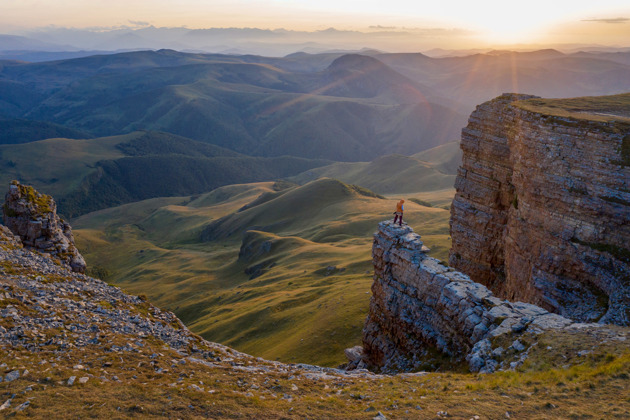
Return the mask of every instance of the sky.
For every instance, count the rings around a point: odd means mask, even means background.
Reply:
[[[374,31],[403,31],[435,34],[442,30],[442,36],[449,36],[467,48],[476,43],[497,45],[524,43],[535,44],[568,43],[601,44],[621,46],[630,46],[630,0],[530,0],[516,2],[505,0],[288,0],[0,0],[0,33],[15,33],[34,28],[50,26],[103,29],[121,27],[140,27],[144,26],[201,28],[226,27],[252,27],[270,29],[282,28],[291,30],[314,31],[332,27],[343,30]]]

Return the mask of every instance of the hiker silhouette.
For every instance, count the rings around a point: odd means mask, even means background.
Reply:
[[[394,221],[394,225],[398,219],[399,221],[399,226],[402,226],[403,212],[404,208],[403,203],[404,205],[404,200],[402,199],[397,203],[396,210],[394,213],[395,216]]]

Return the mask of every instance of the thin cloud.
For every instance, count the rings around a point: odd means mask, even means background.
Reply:
[[[144,27],[152,25],[148,22],[142,21],[128,20],[128,22],[132,25],[136,27]]]
[[[625,23],[630,21],[630,18],[620,17],[616,17],[618,18],[609,18],[589,19],[585,19],[581,21],[586,22],[594,22],[612,24],[616,24]]]
[[[389,30],[394,30],[398,28],[395,26],[389,26],[375,25],[371,25],[373,26],[369,26],[369,29]]]

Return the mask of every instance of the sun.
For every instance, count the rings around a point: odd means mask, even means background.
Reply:
[[[486,9],[486,13],[478,14],[471,20],[476,30],[485,41],[497,44],[507,44],[523,42],[531,42],[540,37],[546,32],[546,28],[553,23],[554,19],[551,14],[544,14],[537,8],[515,10],[511,12],[507,11],[499,7]]]

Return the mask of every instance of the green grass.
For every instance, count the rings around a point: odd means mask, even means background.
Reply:
[[[536,98],[517,102],[515,106],[531,111],[547,115],[562,117],[569,117],[578,120],[584,120],[600,122],[609,122],[614,121],[626,124],[630,124],[630,93],[616,95],[585,97],[562,99],[550,99]]]
[[[630,361],[627,345],[604,345],[585,357],[577,357],[575,342],[587,346],[598,344],[582,335],[563,334],[543,335],[529,358],[533,360],[518,370],[485,375],[443,372],[418,375],[371,376],[328,375],[321,379],[310,377],[299,369],[281,370],[262,361],[199,344],[200,349],[230,360],[246,368],[265,368],[256,372],[244,371],[225,362],[213,362],[214,368],[189,361],[178,363],[183,357],[156,339],[144,339],[140,352],[126,352],[124,356],[92,346],[59,356],[53,346],[43,348],[38,352],[9,348],[0,355],[0,362],[6,363],[5,371],[17,370],[30,372],[11,382],[0,383],[0,393],[4,394],[3,402],[14,394],[6,417],[66,419],[69,412],[80,418],[211,418],[358,419],[373,418],[379,410],[389,418],[436,418],[437,411],[447,411],[449,418],[508,418],[542,419],[627,418],[630,414],[630,400],[627,393]],[[122,346],[138,338],[121,335],[108,337],[110,343]],[[87,384],[66,385],[69,376],[89,377]],[[31,404],[22,412],[14,412],[15,408],[27,401]],[[46,337],[60,334],[59,330],[44,331]],[[153,364],[166,370],[156,374]],[[15,392],[29,387],[29,392]],[[84,369],[74,369],[80,363]],[[141,308],[130,310],[141,313]]]
[[[0,165],[2,169],[0,173],[0,185],[8,185],[12,179],[19,179],[22,183],[32,185],[37,189],[59,199],[69,192],[79,188],[81,181],[88,175],[94,172],[96,163],[102,160],[114,159],[123,157],[123,153],[116,149],[116,145],[134,138],[138,133],[121,136],[85,140],[63,139],[51,139],[17,145],[0,145]]]
[[[312,169],[290,179],[301,184],[323,177],[328,177],[338,179],[347,183],[360,185],[380,194],[390,194],[394,193],[407,194],[423,191],[436,191],[451,188],[455,180],[456,168],[462,159],[458,143],[450,143],[413,156],[392,155],[384,156],[370,162],[346,163],[340,162],[318,168]]]
[[[240,155],[223,148],[164,133],[154,132],[135,132],[127,135],[85,140],[52,139],[25,144],[0,146],[0,185],[13,179],[17,179],[55,197],[60,214],[70,217],[128,202],[163,196],[186,195],[205,192],[223,185],[264,180],[271,180],[293,175],[310,168],[327,164],[329,161],[319,161],[287,156],[267,158]]]
[[[322,179],[301,187],[290,187],[270,200],[258,200],[261,195],[274,194],[274,183],[264,183],[226,186],[201,196],[153,199],[88,214],[73,221],[75,238],[89,266],[108,273],[108,280],[135,294],[146,294],[151,302],[174,311],[192,330],[207,338],[255,355],[287,362],[303,362],[334,366],[344,363],[343,349],[360,344],[362,326],[368,310],[372,280],[371,250],[372,236],[378,222],[390,216],[399,197],[383,199],[367,196],[338,180]],[[450,245],[448,226],[449,211],[439,208],[429,208],[409,202],[404,219],[418,232],[437,258],[446,259]],[[452,190],[436,193],[432,201],[442,203],[452,196]],[[200,241],[202,232],[206,232],[206,241]],[[258,203],[240,212],[249,203]]]

